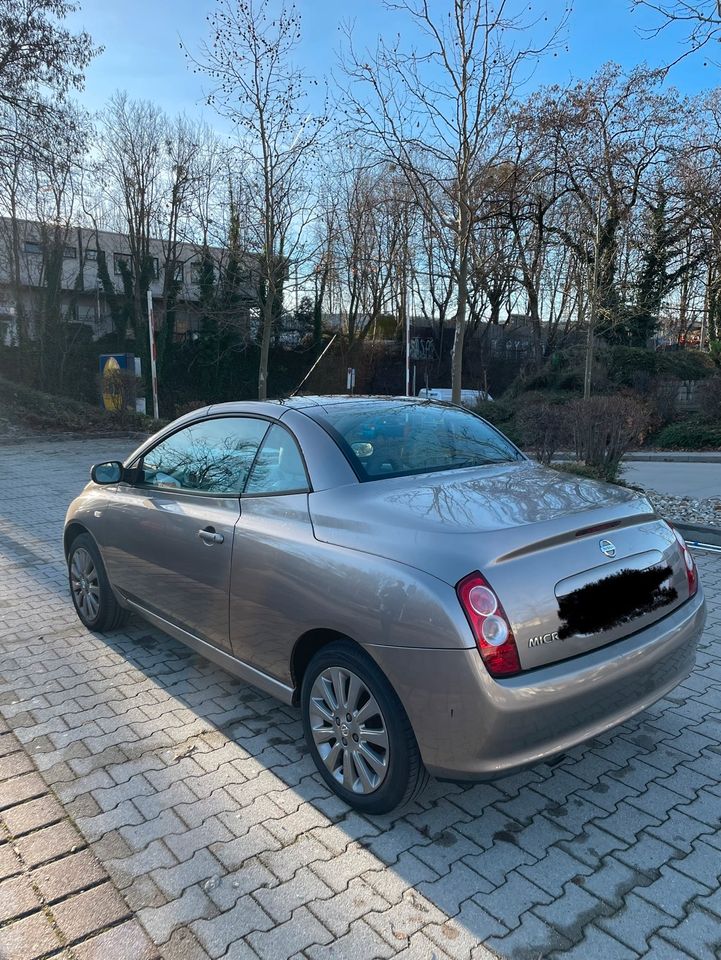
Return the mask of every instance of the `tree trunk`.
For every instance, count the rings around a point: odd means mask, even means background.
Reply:
[[[259,364],[258,385],[258,400],[267,400],[267,380],[269,361],[269,353],[273,321],[273,307],[275,295],[275,283],[269,278],[263,310],[263,329]]]

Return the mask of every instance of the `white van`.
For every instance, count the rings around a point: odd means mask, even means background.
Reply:
[[[493,399],[491,395],[481,390],[461,389],[461,404],[465,406],[472,407],[483,401],[492,401]],[[418,397],[424,399],[431,399],[448,402],[452,402],[452,392],[451,388],[421,388],[418,392]]]

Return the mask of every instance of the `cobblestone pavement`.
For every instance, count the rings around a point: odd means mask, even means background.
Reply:
[[[0,714],[40,772],[42,783],[58,798],[100,872],[87,886],[120,890],[125,902],[106,921],[105,940],[45,945],[33,935],[15,937],[23,951],[0,953],[16,960],[50,954],[68,960],[137,960],[142,954],[117,932],[133,913],[164,958],[381,958],[578,957],[603,960],[718,956],[721,945],[721,557],[698,554],[709,603],[709,621],[694,674],[670,696],[633,721],[571,753],[554,767],[544,765],[488,785],[466,786],[433,783],[417,803],[393,816],[369,819],[350,812],[322,785],[302,747],[299,714],[234,679],[141,622],[105,638],[87,633],[76,619],[67,594],[59,541],[65,505],[87,476],[88,463],[126,453],[109,440],[17,444],[0,448]],[[27,775],[0,760],[0,799],[21,803],[13,792]],[[8,943],[28,917],[0,924],[0,934]],[[0,864],[19,842],[0,836]],[[51,903],[43,915],[65,915]]]

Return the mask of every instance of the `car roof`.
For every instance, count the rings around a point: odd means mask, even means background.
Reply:
[[[348,405],[360,403],[379,405],[402,402],[428,405],[436,403],[433,399],[414,397],[392,396],[341,395],[323,395],[301,396],[275,400],[260,401],[256,400],[236,401],[214,404],[202,411],[204,415],[217,415],[222,413],[247,412],[253,411],[280,418],[284,410],[291,409],[299,410],[322,409],[341,404]]]

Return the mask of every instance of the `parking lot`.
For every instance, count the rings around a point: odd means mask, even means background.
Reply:
[[[109,440],[31,442],[0,447],[0,712],[126,902],[128,910],[105,925],[127,929],[133,912],[163,958],[256,958],[506,957],[522,960],[545,958],[712,958],[721,946],[721,556],[696,554],[710,611],[694,675],[645,714],[569,754],[553,767],[544,765],[494,783],[471,786],[433,782],[417,803],[391,816],[370,819],[351,812],[326,790],[303,749],[299,713],[254,690],[138,620],[110,637],[84,631],[67,595],[60,536],[65,509],[86,478],[90,463],[127,454],[130,444]],[[91,952],[96,930],[73,939],[62,933],[42,955],[122,960],[121,952]],[[0,943],[14,925],[0,922]]]

